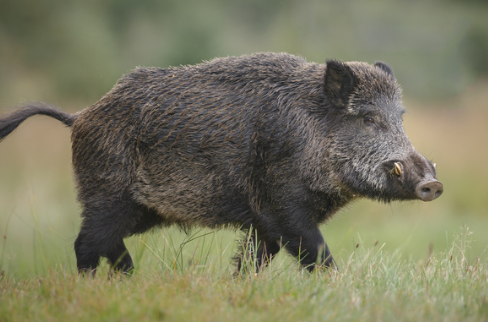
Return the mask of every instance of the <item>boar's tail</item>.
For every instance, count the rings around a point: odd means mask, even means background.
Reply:
[[[18,110],[4,117],[0,117],[0,142],[13,131],[26,119],[31,116],[39,114],[49,116],[54,118],[62,122],[67,126],[70,127],[76,119],[76,115],[67,113],[60,110],[51,105],[43,103],[31,103],[33,104],[26,105],[22,107]]]

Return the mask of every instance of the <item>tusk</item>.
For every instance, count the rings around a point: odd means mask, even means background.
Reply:
[[[399,162],[397,162],[393,165],[395,166],[394,171],[397,176],[401,176],[402,174],[402,170],[401,163]]]
[[[436,163],[433,163],[433,166],[435,170],[436,168]]]

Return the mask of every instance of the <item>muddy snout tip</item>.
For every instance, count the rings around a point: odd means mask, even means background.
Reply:
[[[420,199],[424,201],[431,201],[439,197],[443,192],[443,184],[437,180],[433,179],[434,180],[429,180],[423,181],[418,184],[415,189],[415,195]]]

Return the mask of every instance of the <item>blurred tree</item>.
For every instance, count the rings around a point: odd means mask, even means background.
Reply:
[[[462,90],[472,75],[486,75],[487,67],[488,6],[474,1],[467,4],[456,1],[395,1],[373,0],[366,3],[358,0],[335,1],[329,0],[251,0],[247,1],[231,0],[137,0],[85,0],[3,0],[0,4],[0,105],[13,104],[22,100],[71,101],[93,102],[110,89],[120,76],[137,66],[159,66],[163,67],[197,63],[218,56],[249,54],[258,51],[285,51],[303,56],[313,61],[324,62],[326,58],[369,61],[384,60],[391,64],[408,94],[421,98],[453,95]],[[466,26],[475,26],[466,33]],[[460,56],[465,64],[459,63]]]
[[[465,65],[467,65],[469,69],[476,77],[481,76],[488,76],[488,30],[485,30],[477,26],[472,26],[467,32],[461,44],[460,49],[463,60]]]

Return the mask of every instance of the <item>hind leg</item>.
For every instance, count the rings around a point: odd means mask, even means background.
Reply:
[[[103,241],[104,245],[95,242],[101,239],[89,235],[91,234],[85,230],[80,232],[75,242],[75,251],[77,259],[77,265],[79,273],[82,274],[90,273],[94,274],[102,256],[107,257],[111,264],[113,269],[117,271],[121,271],[127,273],[133,268],[132,260],[124,244],[122,237],[114,236],[113,240],[107,238]],[[111,232],[107,232],[109,236]]]
[[[107,257],[111,264],[111,268],[117,272],[122,272],[127,274],[131,273],[134,267],[131,256],[130,256],[128,251],[123,241],[122,241],[114,247],[111,252],[107,253]]]
[[[111,263],[114,269],[119,270],[128,271],[133,268],[132,260],[124,244],[123,240],[128,234],[128,228],[123,226],[126,221],[117,221],[117,217],[113,209],[102,212],[92,214],[88,217],[85,213],[81,230],[75,242],[75,251],[77,259],[77,265],[79,273],[83,274],[89,272],[94,274],[98,265],[101,257],[106,257]],[[114,220],[110,224],[107,219],[111,217]],[[124,214],[118,213],[123,216]]]
[[[75,242],[75,251],[77,259],[77,266],[80,274],[91,272],[94,274],[98,265],[101,257],[106,257],[110,262],[114,270],[129,273],[134,267],[131,257],[124,243],[123,239],[129,236],[142,233],[154,227],[163,223],[163,218],[154,211],[133,201],[129,196],[125,195],[119,199],[103,198],[99,196],[90,198],[89,202],[85,202],[85,206],[82,213],[83,221],[79,235]]]
[[[81,231],[76,239],[74,247],[77,260],[77,267],[79,274],[83,274],[82,275],[90,273],[94,274],[99,263],[100,259],[100,252],[97,247],[89,242],[94,238],[90,238],[87,232]]]
[[[82,239],[75,247],[77,258],[77,266],[79,274],[83,275],[90,274],[94,275],[99,264],[100,257],[103,256],[107,257],[111,264],[111,268],[116,271],[120,271],[124,273],[130,273],[134,266],[131,258],[122,240],[112,251],[110,251],[105,255],[101,255],[102,253],[100,249],[94,248],[90,249],[84,244]],[[76,240],[79,241],[80,237]]]
[[[138,222],[144,217],[144,210],[127,196],[119,199],[113,199],[99,195],[92,195],[84,204],[84,208],[82,214],[83,220],[80,232],[75,242],[75,251],[77,259],[77,265],[79,273],[95,272],[101,257],[106,257],[111,263],[114,269],[126,272],[130,271],[133,267],[132,260],[124,244],[123,239],[133,234]]]
[[[137,220],[134,225],[131,225],[129,235],[140,234],[145,232],[155,226],[160,226],[163,222],[163,218],[154,211],[143,206],[139,206]],[[107,257],[115,271],[120,271],[124,273],[131,273],[134,267],[132,260],[125,245],[123,241],[120,241],[108,254],[107,252]]]

